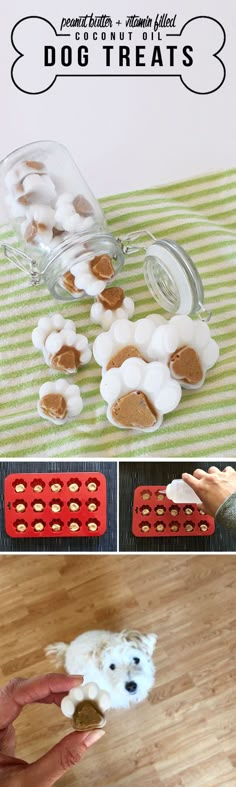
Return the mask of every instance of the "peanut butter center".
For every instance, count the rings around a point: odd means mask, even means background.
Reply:
[[[75,278],[71,272],[67,271],[63,276],[63,284],[66,289],[73,294],[74,293],[79,293],[84,291],[80,289],[78,289],[75,285]]]
[[[90,263],[91,270],[96,278],[100,280],[107,280],[111,279],[114,274],[114,270],[110,256],[105,254],[94,257],[94,258]]]
[[[172,354],[169,365],[174,375],[185,382],[191,384],[195,384],[200,383],[203,377],[203,372],[201,364],[200,359],[196,351],[192,348],[188,346],[184,346],[178,349],[175,353]]]
[[[86,198],[82,195],[78,195],[74,198],[73,202],[73,206],[76,212],[80,215],[84,217],[87,217],[93,214],[93,210],[92,206]]]
[[[148,399],[144,393],[140,391],[133,391],[119,398],[116,403],[112,406],[111,411],[113,419],[122,426],[137,428],[146,428],[154,426],[157,421],[158,414],[148,400]]]
[[[125,295],[124,290],[120,287],[110,287],[109,289],[105,289],[98,297],[98,301],[102,304],[105,309],[109,309],[113,311],[121,307],[123,303]]]
[[[40,407],[44,414],[49,417],[54,418],[59,420],[63,420],[67,413],[67,407],[66,402],[64,398],[61,394],[57,393],[55,394],[48,394],[43,397],[40,401]]]
[[[80,364],[80,352],[73,347],[69,347],[65,345],[52,357],[51,364],[52,368],[57,370],[70,372],[75,370],[76,371]]]
[[[85,700],[78,704],[75,710],[73,717],[73,725],[74,729],[81,731],[89,730],[98,728],[103,727],[105,723],[105,719],[99,709],[88,700]]]
[[[108,370],[112,368],[120,368],[125,360],[130,358],[133,357],[141,358],[143,360],[142,356],[137,348],[131,345],[126,345],[128,346],[124,347],[115,354],[110,360],[106,368]]]

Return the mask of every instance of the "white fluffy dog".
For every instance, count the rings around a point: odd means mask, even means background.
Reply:
[[[84,678],[84,684],[91,681],[98,684],[101,689],[108,691],[111,697],[111,705],[112,709],[127,708],[146,699],[154,683],[155,668],[152,657],[157,638],[156,634],[145,634],[135,631],[125,630],[119,633],[114,633],[104,630],[92,630],[79,636],[69,644],[57,643],[47,646],[46,655],[54,658],[58,667],[62,664],[68,674],[81,674]]]

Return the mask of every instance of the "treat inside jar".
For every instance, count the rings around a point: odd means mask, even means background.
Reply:
[[[76,295],[84,293],[83,292],[83,290],[76,287],[75,282],[75,278],[73,274],[68,270],[68,272],[67,270],[63,276],[62,281],[62,282],[65,289],[72,294]]]
[[[103,254],[95,257],[93,259],[90,263],[90,267],[93,274],[97,279],[106,281],[110,279],[114,276],[114,270],[111,257],[107,254]]]

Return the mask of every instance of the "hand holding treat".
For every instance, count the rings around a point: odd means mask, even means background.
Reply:
[[[81,399],[79,386],[75,385],[70,385],[65,379],[60,379],[55,382],[47,382],[42,385],[39,392],[38,413],[41,417],[53,422],[55,425],[61,425],[73,418],[78,416],[82,412],[83,406],[82,397]]]
[[[75,323],[71,320],[65,320],[61,314],[55,314],[50,317],[43,317],[39,319],[38,326],[33,330],[32,337],[33,345],[38,349],[42,350],[47,365],[55,370],[67,373],[75,373],[80,365],[88,363],[91,359],[92,353],[88,345],[88,341],[86,337],[76,333]]]
[[[90,315],[92,322],[100,324],[104,331],[109,329],[114,322],[123,318],[131,319],[134,314],[134,302],[130,297],[126,297],[123,289],[117,285],[113,287],[107,288],[98,295],[95,303],[92,305]]]
[[[103,729],[94,728],[90,731],[73,732],[62,739],[48,752],[33,763],[29,763],[16,757],[15,744],[14,723],[24,709],[29,705],[37,703],[48,704],[54,704],[59,707],[70,690],[79,686],[82,681],[80,676],[70,676],[53,673],[28,680],[19,678],[13,680],[0,690],[0,784],[9,787],[51,787],[74,765],[78,764],[83,756],[90,747],[104,735]]]
[[[236,471],[230,466],[221,471],[217,467],[213,466],[209,468],[207,473],[201,469],[196,469],[193,474],[183,473],[182,477],[183,479],[201,500],[200,506],[204,511],[206,513],[215,516],[220,507],[232,494],[236,493]]]
[[[94,729],[98,729],[104,727],[106,723],[106,718],[105,713],[111,708],[111,701],[108,692],[102,690],[94,683],[89,683],[77,688],[73,688],[69,693],[68,696],[63,699],[61,705],[62,714],[71,719],[74,729],[82,732]]]

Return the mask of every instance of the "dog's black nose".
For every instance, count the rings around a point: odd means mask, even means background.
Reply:
[[[130,693],[135,693],[137,689],[137,683],[133,681],[130,681],[125,684],[125,686],[126,690]]]

